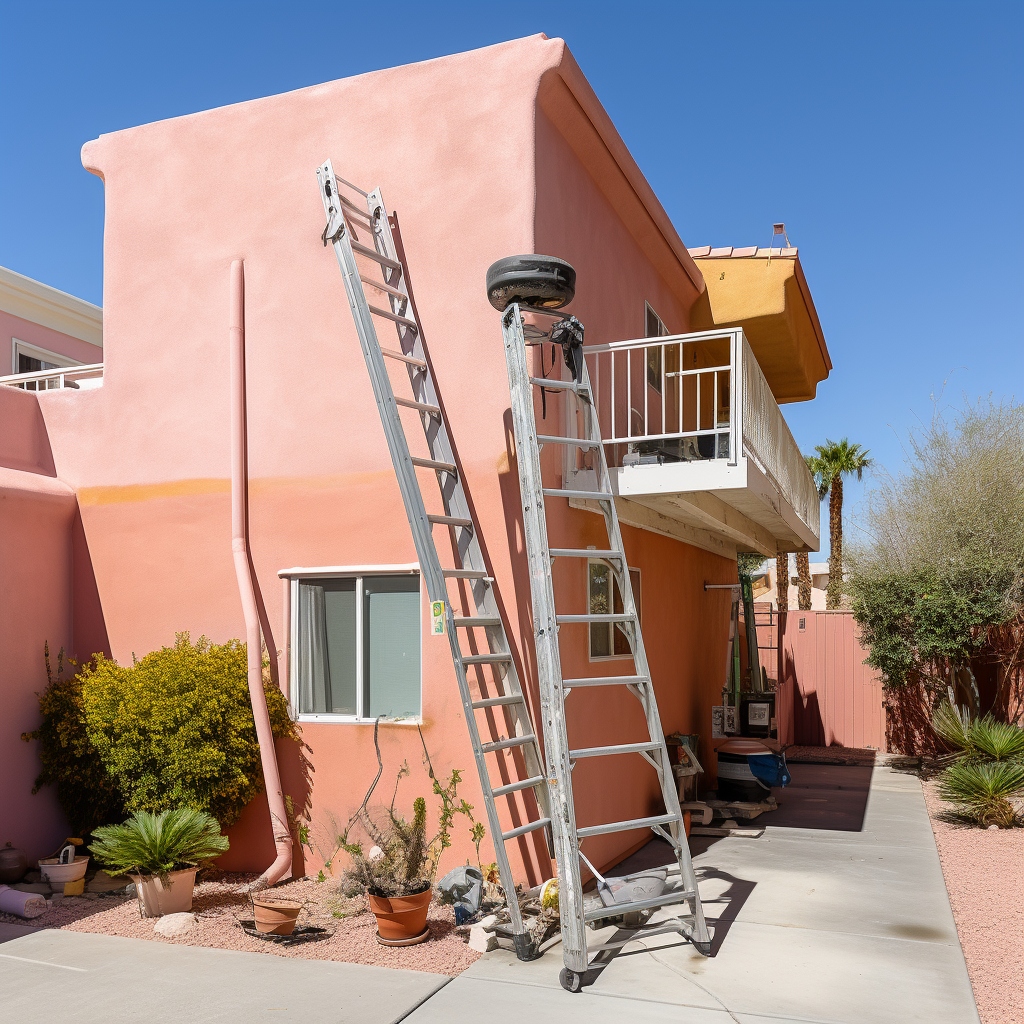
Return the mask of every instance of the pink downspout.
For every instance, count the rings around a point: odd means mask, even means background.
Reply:
[[[291,875],[292,843],[262,676],[262,642],[256,591],[252,573],[248,523],[248,489],[244,309],[244,262],[236,259],[231,265],[230,354],[231,377],[232,461],[231,493],[232,511],[232,552],[246,628],[248,682],[277,854],[276,861],[248,888],[255,891],[271,886]]]

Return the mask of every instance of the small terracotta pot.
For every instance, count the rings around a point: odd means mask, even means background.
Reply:
[[[420,936],[425,932],[428,909],[432,896],[432,888],[428,886],[424,892],[408,896],[382,897],[367,893],[370,907],[376,918],[380,938],[392,942],[410,939]]]
[[[262,934],[289,935],[294,931],[298,915],[302,908],[302,904],[297,901],[253,898],[253,902],[255,926],[257,931]]]

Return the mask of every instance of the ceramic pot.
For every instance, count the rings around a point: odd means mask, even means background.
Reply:
[[[302,904],[297,901],[253,898],[253,902],[255,926],[257,931],[262,934],[289,935],[294,931],[298,915],[302,908]]]
[[[370,907],[376,917],[379,938],[391,942],[406,940],[418,937],[426,931],[426,922],[428,910],[432,895],[432,889],[428,886],[423,893],[406,896],[382,897],[367,893]]]
[[[158,875],[129,875],[136,884],[139,904],[143,917],[157,917],[169,914],[187,912],[191,910],[196,876],[198,868],[192,867],[170,872],[164,883]]]
[[[5,848],[0,850],[0,884],[7,884],[19,882],[28,870],[28,861],[26,856],[20,849],[14,848],[9,841]]]
[[[74,860],[67,864],[60,864],[56,858],[40,859],[39,868],[42,875],[51,886],[55,888],[62,886],[66,883],[75,881],[84,878],[90,858],[76,856]]]

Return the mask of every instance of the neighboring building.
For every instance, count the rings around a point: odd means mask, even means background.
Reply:
[[[777,560],[772,559],[767,565],[754,579],[754,600],[756,604],[778,609]],[[811,598],[811,610],[826,610],[826,594],[829,576],[829,567],[827,562],[810,562],[809,566],[812,585]],[[790,583],[788,594],[789,608],[793,612],[799,608],[798,578],[791,566]]]
[[[465,797],[480,809],[480,792],[446,638],[430,637],[411,536],[334,255],[320,244],[324,220],[313,171],[328,156],[342,177],[381,190],[395,214],[418,314],[529,695],[537,701],[530,600],[499,315],[486,302],[484,270],[503,255],[536,252],[563,256],[578,270],[577,297],[570,308],[584,323],[630,562],[640,597],[645,642],[666,732],[702,733],[702,761],[715,776],[709,721],[725,676],[730,597],[702,585],[736,581],[736,550],[817,549],[818,495],[777,403],[809,399],[831,366],[795,249],[720,260],[717,250],[690,255],[562,40],[534,37],[113,133],[83,146],[83,164],[106,182],[105,289],[107,356],[102,388],[26,394],[0,386],[0,439],[5,473],[42,480],[66,514],[45,529],[24,519],[2,529],[64,565],[23,584],[71,611],[69,621],[3,640],[33,667],[19,685],[36,690],[43,634],[83,656],[100,649],[123,661],[169,643],[181,629],[221,641],[244,634],[230,545],[228,289],[231,260],[245,260],[248,432],[253,559],[288,690],[314,770],[311,799],[314,837],[355,808],[376,771],[372,719],[381,712],[420,723],[436,769],[463,768]],[[654,775],[637,756],[581,762],[574,775],[578,823],[639,818],[658,797]],[[592,746],[643,723],[633,697],[604,690],[599,698],[570,697],[570,740]],[[571,626],[562,635],[562,666],[567,677],[630,671],[613,632]],[[265,800],[258,800],[235,828],[226,866],[263,869],[273,854]],[[615,601],[600,566],[557,564],[554,580],[566,612]],[[604,544],[603,526],[589,509],[551,505],[552,543]],[[396,723],[380,730],[387,771],[421,761],[417,730]],[[629,832],[587,840],[596,864],[612,864],[649,837]],[[545,869],[539,832],[519,847],[524,880]],[[281,748],[285,787],[302,804],[297,751]],[[586,484],[586,464],[564,464],[548,447],[545,471]],[[757,277],[738,316],[733,270]],[[468,836],[459,832],[451,862],[473,854]],[[31,785],[27,772],[5,787]]]

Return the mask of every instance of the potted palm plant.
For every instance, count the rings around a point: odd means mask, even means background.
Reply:
[[[191,910],[196,874],[202,865],[227,851],[229,844],[215,818],[205,812],[189,808],[165,810],[158,814],[138,812],[122,824],[96,828],[93,833],[96,840],[89,848],[95,858],[113,874],[128,874],[135,881],[141,917],[154,917]]]

